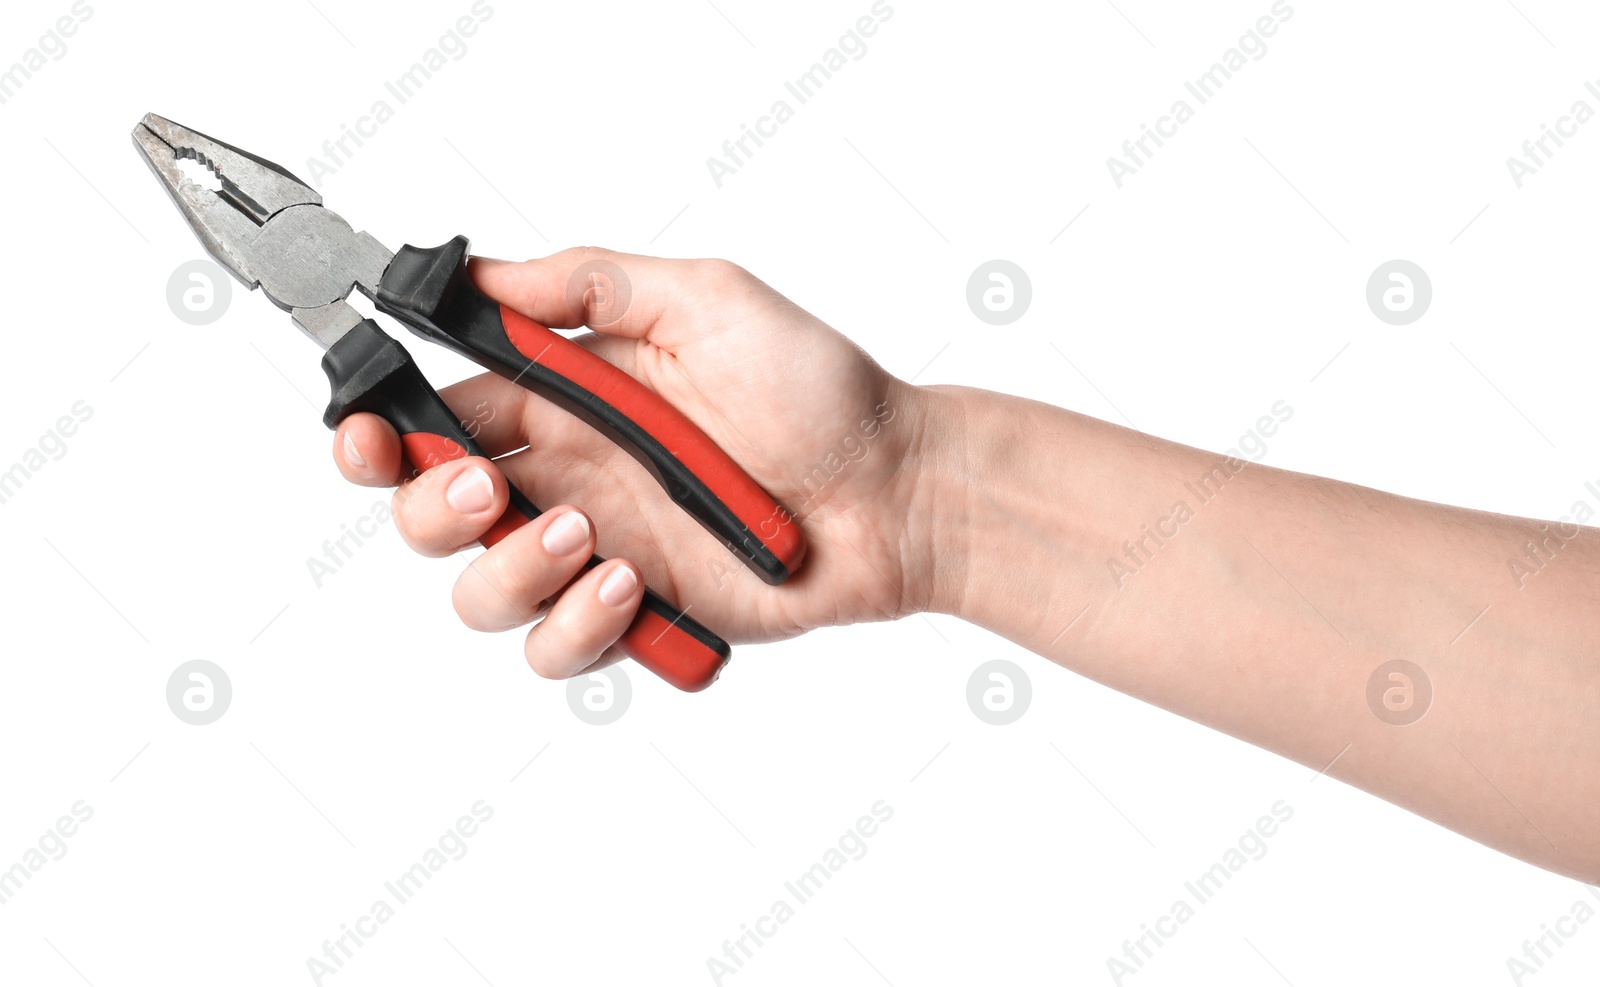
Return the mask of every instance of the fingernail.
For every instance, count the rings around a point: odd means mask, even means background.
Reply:
[[[361,456],[352,436],[348,432],[343,436],[344,451],[349,464],[357,468],[365,468],[367,464],[366,460]]]
[[[541,538],[542,545],[551,554],[559,556],[569,554],[586,544],[589,534],[589,523],[584,515],[577,511],[570,511],[553,521],[544,532]]]
[[[614,607],[621,606],[629,600],[637,584],[637,578],[632,570],[624,565],[618,565],[603,581],[597,593],[602,603]]]
[[[493,503],[493,485],[488,475],[481,468],[474,466],[466,469],[451,482],[446,491],[446,500],[450,507],[462,514],[475,514],[485,510]]]

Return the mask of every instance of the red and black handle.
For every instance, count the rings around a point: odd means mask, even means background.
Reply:
[[[596,428],[630,453],[655,477],[673,499],[770,585],[781,584],[800,565],[805,553],[805,539],[792,517],[699,428],[665,400],[632,377],[580,345],[487,298],[472,282],[466,268],[468,240],[460,236],[436,248],[401,247],[383,276],[375,300],[379,309],[392,315],[417,334],[441,344],[548,399]]]
[[[400,434],[407,458],[420,471],[452,459],[486,455],[428,382],[406,350],[369,319],[354,327],[328,349],[321,363],[333,393],[323,420],[331,429],[351,413],[372,412],[388,420]],[[712,683],[730,656],[730,648],[721,638],[646,588],[638,615],[618,643],[624,652],[676,688],[697,692]],[[480,541],[488,548],[541,512],[513,485],[508,510]],[[605,560],[594,555],[584,568],[591,569]]]

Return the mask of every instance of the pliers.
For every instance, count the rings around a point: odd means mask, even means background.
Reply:
[[[210,255],[248,288],[258,288],[326,351],[321,362],[333,392],[323,420],[331,429],[352,412],[375,412],[395,426],[410,464],[420,471],[452,459],[486,455],[428,382],[405,349],[346,300],[354,288],[419,336],[446,347],[540,395],[589,423],[635,457],[679,505],[770,585],[781,584],[802,562],[806,546],[798,522],[687,417],[632,377],[578,344],[493,301],[476,289],[466,270],[468,240],[461,235],[433,249],[404,245],[396,253],[322,205],[321,195],[281,166],[149,113],[133,130],[133,141]],[[714,633],[647,588],[640,611],[618,644],[624,652],[679,689],[697,691],[712,683],[731,654],[728,644]],[[480,540],[490,547],[540,512],[514,485],[506,513]],[[220,189],[208,189],[184,174],[177,163],[194,158],[218,176]]]

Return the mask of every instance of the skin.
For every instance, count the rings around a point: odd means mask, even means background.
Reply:
[[[472,560],[456,584],[453,604],[468,627],[496,631],[529,624],[526,658],[538,674],[561,679],[620,658],[611,646],[631,622],[645,581],[734,643],[779,640],[819,627],[939,611],[974,622],[1087,677],[1332,775],[1508,854],[1591,884],[1600,880],[1600,531],[1431,504],[1326,479],[1240,462],[1017,397],[958,387],[915,387],[895,379],[850,341],[743,270],[724,261],[663,260],[582,247],[524,263],[474,260],[473,278],[488,295],[548,327],[599,329],[578,339],[681,409],[799,519],[811,547],[801,571],[782,587],[766,586],[677,509],[633,459],[585,425],[523,389],[488,373],[441,392],[494,458],[453,461],[402,483],[399,438],[382,418],[353,415],[335,433],[334,459],[350,481],[394,487],[397,528],[420,554],[446,556],[474,543],[506,507],[507,475],[537,503],[559,505]],[[1407,688],[1422,718],[1402,726],[1383,721],[1368,696],[1376,673],[1379,694]],[[584,519],[566,552],[551,552],[544,537],[581,503]],[[1397,659],[1420,666],[1433,695],[1423,707],[1416,679],[1384,679],[1378,667]],[[616,264],[632,294],[585,282],[580,264]],[[573,581],[595,544],[612,562]],[[806,472],[829,458],[844,469]],[[1180,500],[1193,516],[1171,520]]]

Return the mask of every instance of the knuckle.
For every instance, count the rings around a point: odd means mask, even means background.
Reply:
[[[498,551],[498,546],[478,556],[472,566],[494,594],[508,606],[520,613],[529,613],[542,595],[542,585],[548,579],[547,566],[529,558],[513,558],[511,553]]]
[[[598,246],[590,245],[584,245],[567,248],[559,252],[556,256],[565,262],[570,262],[574,264],[581,264],[586,261],[611,257],[612,251]]]
[[[711,258],[696,262],[698,276],[706,285],[716,288],[728,288],[748,281],[751,277],[748,271],[734,262],[720,258]]]
[[[509,539],[480,555],[472,564],[476,576],[497,601],[514,611],[525,622],[549,607],[562,586],[574,576],[585,559],[579,554],[570,559],[553,560],[536,544],[526,539]]]
[[[452,592],[452,605],[460,621],[471,630],[482,632],[490,632],[502,629],[499,622],[495,621],[480,603],[480,598],[475,594],[470,586],[469,581],[475,577],[470,571],[463,573],[462,578],[458,580]]]
[[[530,668],[542,678],[558,680],[570,677],[570,663],[563,661],[564,649],[558,633],[553,632],[547,619],[532,627],[525,641],[525,657]]]
[[[433,552],[436,548],[434,535],[428,514],[420,509],[414,484],[407,484],[397,489],[391,499],[392,513],[397,529],[408,546],[419,552]]]
[[[418,522],[413,503],[415,492],[409,484],[397,488],[391,498],[391,512],[397,529],[408,545],[413,548],[418,548],[421,542]]]

